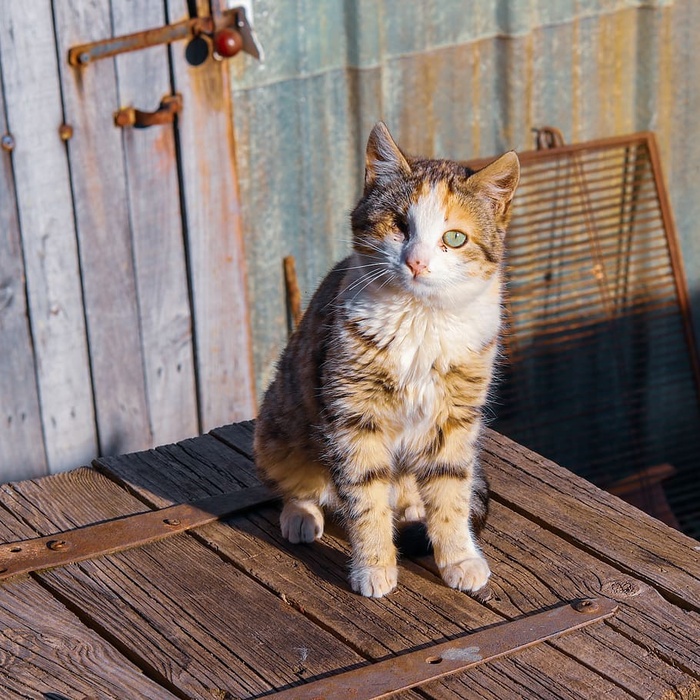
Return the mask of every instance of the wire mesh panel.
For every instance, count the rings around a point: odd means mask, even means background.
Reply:
[[[677,473],[664,484],[669,503],[682,528],[691,535],[700,536],[700,484],[697,477],[700,446],[697,359],[693,342],[686,287],[653,135],[638,135],[521,154],[522,176],[509,232],[508,285],[508,326],[504,339],[506,360],[495,398],[493,427],[605,488],[636,475],[642,492],[658,464],[671,464]]]

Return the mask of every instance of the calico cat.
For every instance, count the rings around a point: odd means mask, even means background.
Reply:
[[[487,514],[488,492],[478,461],[478,438],[499,340],[505,231],[519,174],[519,158],[511,151],[476,173],[454,162],[404,156],[381,121],[372,130],[367,145],[364,193],[352,214],[353,252],[325,277],[282,355],[275,378],[266,392],[254,434],[255,461],[262,478],[282,495],[284,504],[280,519],[282,535],[292,543],[311,542],[323,536],[324,506],[338,510],[344,519],[352,549],[350,583],[354,592],[378,598],[390,592],[397,584],[396,550],[393,539],[395,520],[424,522],[442,578],[449,587],[471,592],[485,586],[491,571],[475,540]]]

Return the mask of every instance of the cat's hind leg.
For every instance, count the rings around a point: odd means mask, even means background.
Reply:
[[[276,490],[282,494],[284,504],[280,517],[280,527],[283,537],[293,544],[310,543],[321,538],[324,531],[324,520],[323,505],[333,505],[335,498],[332,484],[327,469],[319,463],[310,459],[303,453],[294,452],[284,459],[284,468],[277,470],[274,476]]]
[[[417,486],[416,480],[414,475],[410,473],[398,474],[395,479],[393,490],[393,508],[399,523],[413,523],[425,520],[425,508]]]
[[[332,505],[333,497],[333,486],[328,470],[299,445],[291,446],[288,440],[281,440],[279,426],[272,421],[261,422],[256,430],[254,447],[256,466],[261,479],[272,489],[281,495],[284,503],[280,518],[280,527],[283,537],[292,543],[310,543],[322,537],[324,530],[324,517],[322,505]]]
[[[293,544],[304,543],[310,543],[322,537],[324,530],[324,515],[322,510],[315,501],[308,499],[290,499],[285,502],[280,517],[280,526],[283,537]]]

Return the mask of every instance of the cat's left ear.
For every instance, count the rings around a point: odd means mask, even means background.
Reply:
[[[487,199],[493,207],[497,225],[505,228],[510,217],[510,205],[520,178],[520,163],[515,151],[509,151],[492,163],[469,177],[466,183],[472,192]]]
[[[367,144],[365,166],[365,188],[385,178],[390,178],[398,174],[408,175],[411,171],[408,162],[393,139],[386,125],[380,121],[375,125],[370,134]]]

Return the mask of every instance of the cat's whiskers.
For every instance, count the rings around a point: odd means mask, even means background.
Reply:
[[[370,285],[374,278],[385,274],[389,270],[374,270],[362,275],[353,281],[352,283],[342,290],[338,296],[351,291],[360,285],[364,285],[367,281]]]
[[[353,280],[347,287],[341,287],[338,292],[329,303],[331,305],[335,305],[335,303],[339,298],[359,285],[364,284],[368,279],[370,284],[374,275],[378,275],[380,276],[386,272],[386,270],[379,270],[373,269],[368,272],[361,274],[358,278]]]
[[[380,262],[368,263],[360,265],[345,267],[341,268],[337,268],[338,271],[346,271],[360,269],[364,269],[370,267],[385,266],[388,264],[384,261],[378,261]]]
[[[382,277],[387,274],[391,275],[391,269],[383,270],[372,278],[353,295],[352,300],[354,301],[360,293],[376,281]]]

